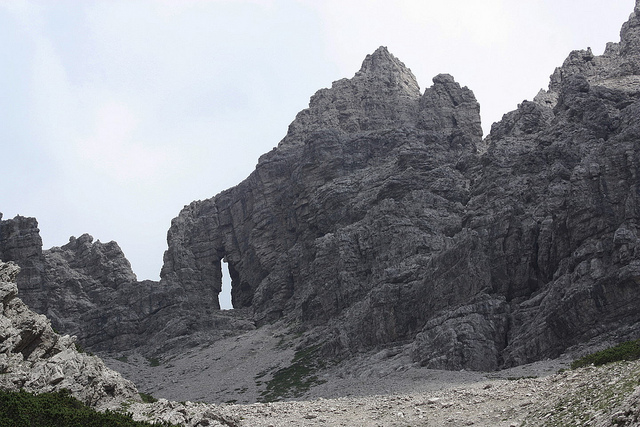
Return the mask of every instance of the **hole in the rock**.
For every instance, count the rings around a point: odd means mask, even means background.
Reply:
[[[221,310],[228,310],[233,309],[231,298],[231,277],[228,268],[227,262],[222,262],[222,289],[218,297]]]

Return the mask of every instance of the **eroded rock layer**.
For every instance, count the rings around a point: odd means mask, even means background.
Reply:
[[[219,311],[217,294],[202,288],[187,290],[178,283],[138,281],[118,244],[114,242],[103,243],[87,234],[77,237],[71,237],[68,244],[43,251],[36,219],[19,217],[0,221],[0,259],[17,262],[23,268],[17,279],[22,300],[36,312],[47,316],[59,332],[76,336],[83,347],[95,352],[121,353],[137,350],[149,356],[155,356],[172,349],[192,345],[254,328],[253,324],[241,311],[229,313]]]

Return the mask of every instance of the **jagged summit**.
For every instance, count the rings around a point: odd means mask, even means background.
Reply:
[[[298,145],[310,133],[325,129],[339,130],[345,133],[362,132],[396,127],[413,126],[416,122],[420,90],[415,77],[405,65],[387,51],[386,47],[380,47],[373,54],[367,55],[360,70],[350,79],[342,79],[333,83],[331,89],[322,89],[310,98],[309,108],[300,112],[292,124],[282,145]]]
[[[584,80],[590,85],[628,92],[640,92],[640,4],[636,2],[635,8],[628,21],[624,23],[620,32],[620,43],[608,42],[604,54],[596,57],[590,48],[572,51],[564,62],[561,67],[556,68],[551,77],[548,91],[541,90],[534,100],[538,104],[552,108],[556,106],[564,84],[575,84],[575,78]]]
[[[366,56],[363,62],[360,70],[356,73],[354,78],[368,78],[381,80],[391,86],[396,86],[401,90],[405,91],[408,96],[420,97],[420,89],[417,81],[410,69],[406,67],[404,63],[391,54],[386,47],[382,46],[371,54]]]
[[[300,145],[314,132],[330,130],[348,134],[377,131],[384,129],[403,128],[438,128],[438,132],[451,132],[451,124],[460,121],[466,124],[469,120],[474,123],[466,131],[474,135],[472,139],[475,145],[483,135],[480,126],[479,106],[471,90],[460,87],[450,75],[440,75],[433,79],[434,86],[421,95],[419,86],[413,73],[385,47],[380,47],[374,52],[366,56],[359,71],[350,79],[342,79],[333,83],[331,88],[318,90],[311,98],[308,108],[299,113],[289,127],[287,135],[279,145],[278,149]],[[440,118],[434,121],[434,114]]]
[[[632,290],[640,273],[636,265],[640,205],[635,188],[638,164],[638,141],[633,138],[640,101],[633,82],[639,77],[635,54],[622,55],[612,45],[607,54],[597,57],[587,50],[573,52],[554,75],[546,103],[525,103],[493,127],[486,152],[476,150],[482,135],[477,101],[469,89],[460,87],[450,75],[438,75],[422,96],[411,72],[383,47],[367,57],[353,78],[340,80],[312,96],[309,108],[299,113],[279,147],[262,158],[255,172],[241,184],[209,200],[192,203],[173,221],[163,271],[167,280],[190,283],[218,276],[219,262],[225,256],[232,274],[234,305],[250,307],[258,324],[284,318],[307,326],[310,342],[324,342],[324,351],[339,354],[410,341],[413,360],[434,368],[494,369],[558,355],[569,347],[595,339],[631,337],[639,333],[640,319],[628,301],[640,301],[640,293]],[[636,12],[623,29],[623,43],[631,46],[637,18]]]

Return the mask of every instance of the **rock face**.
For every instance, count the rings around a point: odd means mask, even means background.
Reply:
[[[261,157],[255,170],[246,180],[208,200],[192,202],[171,223],[160,283],[138,283],[116,244],[93,243],[89,235],[74,239],[67,245],[40,253],[12,236],[22,232],[27,242],[38,243],[29,226],[2,224],[0,255],[34,261],[23,285],[47,289],[48,297],[33,296],[35,305],[67,329],[77,328],[92,347],[108,350],[151,345],[155,352],[167,345],[214,338],[217,334],[283,319],[304,329],[310,342],[322,345],[323,352],[343,358],[352,352],[407,344],[415,361],[432,368],[490,370],[556,356],[573,346],[640,337],[640,246],[639,233],[640,97],[640,8],[639,4],[621,31],[621,43],[610,43],[602,56],[594,56],[590,50],[573,52],[551,77],[550,88],[503,117],[483,141],[478,105],[472,92],[448,75],[438,75],[422,95],[411,71],[382,47],[367,57],[353,78],[340,80],[312,96],[309,108],[299,113],[279,146]],[[221,262],[228,262],[234,307],[250,314],[251,321],[220,315],[217,299],[222,279]]]
[[[310,108],[300,113],[278,148],[261,157],[255,172],[241,184],[211,199],[190,204],[173,222],[168,234],[169,245],[161,275],[164,280],[183,283],[209,282],[212,289],[220,290],[220,260],[226,259],[232,279],[232,298],[234,307],[253,307],[257,322],[268,322],[295,311],[305,322],[326,321],[379,285],[376,281],[388,266],[408,256],[433,253],[442,249],[447,235],[453,236],[460,227],[463,204],[468,197],[468,182],[459,170],[467,158],[473,158],[481,138],[479,107],[470,90],[461,87],[448,75],[437,76],[431,89],[420,95],[413,75],[383,47],[365,60],[362,68],[352,80],[336,82],[331,89],[322,90],[312,98]],[[324,106],[331,99],[337,100],[331,108]]]
[[[153,357],[174,348],[237,333],[254,327],[252,321],[243,319],[242,313],[220,313],[216,294],[209,298],[197,288],[188,292],[178,284],[149,281],[138,281],[122,251],[116,242],[102,243],[86,233],[78,238],[72,237],[67,245],[44,250],[35,218],[18,217],[0,222],[0,259],[17,262],[23,270],[17,278],[22,298],[28,306],[38,313],[46,315],[58,331],[77,336],[83,347],[96,352],[119,353],[136,350]]]
[[[251,307],[258,325],[284,317],[307,326],[328,352],[340,354],[398,343],[412,343],[414,359],[427,367],[455,369],[495,369],[558,355],[571,346],[597,339],[622,339],[640,335],[640,262],[638,250],[638,192],[640,88],[640,11],[638,6],[621,31],[621,42],[609,44],[604,55],[596,58],[590,50],[573,52],[552,77],[550,87],[493,126],[490,135],[481,142],[479,108],[471,91],[458,85],[449,75],[439,75],[421,96],[412,73],[383,47],[368,57],[354,78],[337,82],[313,96],[308,109],[299,113],[279,147],[261,157],[255,171],[243,182],[213,198],[188,205],[172,223],[162,276],[168,282],[195,284],[204,282],[219,291],[221,259],[229,262],[234,307]]]
[[[42,257],[42,240],[40,236],[37,222],[35,218],[29,218],[20,216],[16,216],[13,220],[8,220],[2,221],[2,215],[0,212],[0,260],[19,262],[21,270],[20,279],[20,287],[24,293],[36,295],[44,291],[43,286],[42,274],[43,270]],[[41,313],[39,307],[35,309]]]
[[[61,336],[54,332],[46,317],[32,312],[17,296],[18,290],[14,279],[20,269],[14,264],[0,262],[0,388],[15,391],[22,389],[33,392],[48,392],[67,389],[78,399],[86,404],[100,409],[115,408],[125,401],[141,401],[134,384],[124,379],[117,373],[107,368],[101,360],[94,356],[79,353],[75,347],[75,338],[67,335]]]

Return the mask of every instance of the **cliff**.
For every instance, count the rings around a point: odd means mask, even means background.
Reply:
[[[366,58],[360,71],[350,80],[341,80],[312,96],[309,108],[299,113],[279,147],[261,157],[256,169],[245,181],[211,199],[190,203],[171,224],[162,280],[179,283],[209,283],[211,289],[220,290],[220,261],[229,262],[234,307],[250,307],[258,325],[283,318],[305,325],[314,342],[322,342],[326,352],[338,355],[390,345],[412,343],[415,361],[433,368],[496,369],[559,355],[575,344],[638,337],[639,268],[637,251],[638,169],[639,10],[638,6],[621,31],[621,42],[609,44],[603,56],[594,56],[590,50],[574,52],[552,76],[549,91],[542,91],[533,102],[524,102],[492,127],[490,135],[481,142],[479,107],[470,89],[460,87],[451,76],[439,75],[422,95],[411,72],[383,47]]]
[[[229,313],[219,311],[218,300],[208,299],[196,290],[188,294],[180,285],[146,280],[138,281],[122,251],[116,242],[103,243],[87,234],[77,237],[71,237],[68,244],[43,250],[36,219],[19,217],[0,221],[0,259],[17,263],[23,268],[17,278],[22,300],[33,310],[48,317],[57,330],[77,337],[82,346],[95,352],[119,353],[137,350],[151,357],[166,351],[239,333],[254,327],[252,321],[244,319],[241,312]]]
[[[319,344],[324,354],[339,357],[388,346],[409,346],[414,361],[431,368],[491,370],[557,356],[573,347],[640,337],[640,280],[638,172],[640,157],[640,8],[637,4],[617,43],[610,43],[602,56],[594,56],[590,49],[573,52],[551,77],[549,88],[505,115],[483,141],[478,104],[472,92],[448,75],[438,75],[422,94],[412,72],[383,46],[367,57],[353,78],[340,80],[313,95],[308,108],[298,114],[280,145],[261,157],[254,172],[240,184],[207,200],[191,202],[171,223],[160,283],[138,282],[116,244],[102,244],[85,235],[60,248],[41,251],[33,220],[21,218],[0,223],[0,257],[20,262],[27,273],[18,279],[34,306],[97,349],[115,351],[132,348],[155,353],[186,343],[199,343],[282,319],[303,331],[309,343]],[[232,281],[232,300],[237,314],[220,313],[217,299],[222,279],[221,262],[227,262]],[[39,296],[35,289],[46,289],[47,297]]]

